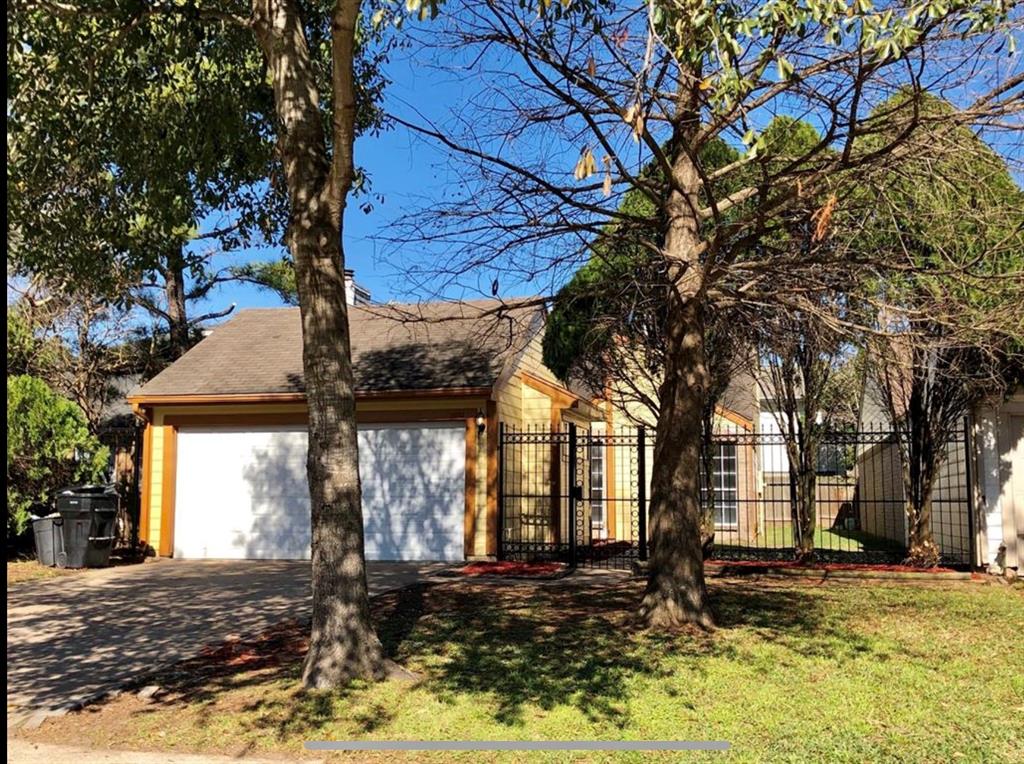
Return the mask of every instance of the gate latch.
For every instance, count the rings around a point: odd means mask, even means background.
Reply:
[[[579,484],[573,485],[570,489],[570,497],[572,500],[581,501],[583,500],[583,485]]]

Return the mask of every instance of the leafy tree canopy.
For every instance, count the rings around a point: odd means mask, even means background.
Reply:
[[[1024,191],[1014,181],[1003,158],[970,129],[947,119],[956,112],[953,105],[931,96],[921,106],[926,121],[911,139],[906,159],[853,192],[864,198],[861,208],[872,211],[849,235],[856,238],[850,245],[859,251],[874,250],[889,252],[894,263],[905,267],[887,277],[882,284],[894,304],[920,308],[926,303],[930,308],[927,315],[941,323],[957,324],[957,331],[980,343],[994,333],[1024,348],[1024,315],[1018,309],[1024,297]]]
[[[82,8],[31,3],[15,4],[8,11],[8,218],[18,235],[10,247],[9,259],[22,273],[42,273],[54,287],[88,288],[115,300],[125,300],[141,286],[159,287],[152,277],[170,260],[194,280],[188,298],[201,298],[215,285],[234,276],[229,269],[211,268],[210,253],[235,250],[257,242],[279,242],[287,221],[287,203],[279,163],[273,94],[262,54],[246,26],[217,19],[217,11],[185,4],[141,14],[135,4],[107,0]],[[365,23],[355,66],[359,90],[358,131],[378,128],[381,123],[376,104],[385,84],[379,68],[387,47],[369,48],[376,35]],[[307,3],[307,33],[325,122],[330,115],[330,2]]]
[[[196,25],[187,15],[142,15],[130,24],[117,17],[56,14],[40,9],[9,14],[8,111],[8,215],[21,234],[10,256],[23,270],[46,273],[51,283],[95,283],[117,294],[119,276],[149,272],[160,258],[195,239],[204,220],[219,214],[217,245],[226,249],[245,243],[254,234],[272,235],[280,226],[280,201],[271,178],[274,144],[271,128],[272,101],[259,54],[241,30]]]
[[[290,258],[286,256],[277,260],[252,262],[232,269],[233,274],[238,280],[252,283],[261,288],[276,294],[286,305],[298,305],[298,298],[296,280],[294,268]]]
[[[659,208],[649,196],[634,188],[625,194],[619,209],[625,217],[638,223],[615,222],[592,247],[592,256],[556,295],[544,336],[544,361],[559,377],[568,378],[581,363],[601,359],[623,341],[642,344],[647,350],[646,359],[655,375],[660,368],[659,340],[668,283],[662,259],[654,249],[660,246],[664,227],[659,219]],[[771,165],[792,161],[818,144],[822,138],[810,124],[783,116],[775,118],[764,132],[760,163]],[[699,157],[703,171],[709,175],[742,159],[742,153],[719,137],[706,143]],[[720,199],[756,181],[760,165],[752,163],[747,169],[726,175],[712,187]],[[706,226],[727,227],[730,220],[746,213],[745,205],[738,205],[714,220],[707,221]],[[768,242],[779,248],[790,235],[782,224],[757,246],[762,250]],[[646,171],[647,176],[661,173],[654,163]]]
[[[99,481],[107,465],[108,451],[89,431],[84,414],[74,403],[58,394],[43,381],[27,374],[7,378],[7,538],[9,544],[26,529],[29,519],[29,510],[35,505],[46,505],[60,488],[74,483]]]

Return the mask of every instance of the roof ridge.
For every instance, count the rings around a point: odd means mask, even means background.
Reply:
[[[509,298],[489,298],[455,299],[451,300],[443,299],[414,302],[399,302],[393,301],[367,304],[349,305],[349,309],[366,310],[389,308],[401,309],[440,306],[462,306],[505,305],[511,308],[530,307],[541,307],[530,305],[533,301],[543,299],[540,295]],[[244,313],[298,311],[300,306],[289,305],[263,306],[240,307],[230,318],[236,317]]]
[[[457,301],[359,306],[351,311],[350,334],[357,388],[369,390],[401,390],[482,387],[494,384],[509,357],[530,340],[544,307],[492,299],[473,302]],[[301,332],[295,306],[243,308],[175,362],[140,387],[134,395],[174,395],[297,392],[304,389]]]

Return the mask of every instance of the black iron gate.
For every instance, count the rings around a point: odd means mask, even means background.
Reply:
[[[541,427],[518,429],[501,424],[499,439],[500,466],[499,551],[500,559],[528,561],[555,560],[588,567],[629,568],[633,561],[646,559],[646,497],[648,450],[644,427],[610,431],[599,425],[582,427],[570,424],[556,431]]]
[[[520,561],[554,560],[587,567],[629,568],[634,561],[648,558],[647,505],[653,445],[643,427],[613,430],[600,422],[585,426],[515,428],[501,423],[499,437],[499,558]],[[824,436],[819,452],[815,488],[815,554],[820,561],[862,564],[898,563],[906,557],[907,524],[901,479],[900,454],[890,427],[882,425]],[[784,560],[793,558],[795,488],[781,434],[726,428],[716,434],[710,482],[702,473],[703,501],[714,521],[713,556],[720,559]],[[974,558],[973,490],[969,430],[966,426],[946,444],[946,457],[936,478],[931,505],[931,529],[944,565],[968,566]]]

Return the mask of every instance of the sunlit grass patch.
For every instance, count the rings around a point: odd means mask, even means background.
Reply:
[[[1021,759],[1024,659],[1019,642],[1024,615],[1024,591],[992,584],[887,585],[876,582],[819,585],[802,581],[717,580],[711,584],[719,627],[712,633],[648,634],[633,619],[642,584],[610,576],[604,583],[500,586],[466,582],[414,587],[378,598],[373,606],[380,636],[390,656],[420,676],[415,682],[358,683],[338,693],[305,693],[298,686],[306,625],[298,622],[186,663],[154,680],[167,690],[155,703],[128,696],[45,725],[38,735],[108,746],[242,753],[264,751],[303,755],[302,742],[311,739],[710,739],[731,741],[732,751],[694,756],[735,761],[1005,761]],[[543,756],[545,760],[609,760],[613,757],[590,753]],[[465,755],[461,760],[522,760],[522,755]],[[369,757],[384,762],[395,754]]]

